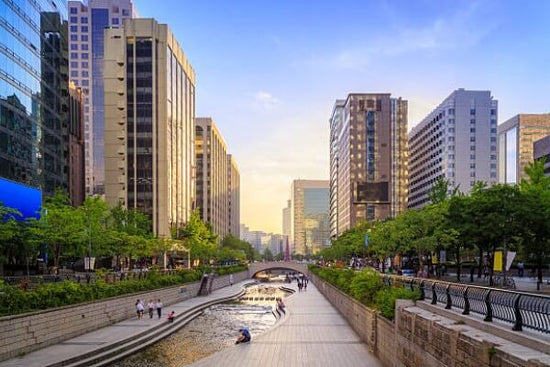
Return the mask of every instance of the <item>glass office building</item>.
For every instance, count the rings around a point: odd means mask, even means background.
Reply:
[[[0,2],[0,176],[15,181],[43,189],[46,195],[53,193],[57,187],[67,188],[68,165],[67,161],[68,149],[66,135],[68,116],[68,90],[67,7],[65,1],[55,0],[38,0],[34,1],[14,0]]]

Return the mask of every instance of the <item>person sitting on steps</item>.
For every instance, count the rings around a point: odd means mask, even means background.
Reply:
[[[171,311],[167,316],[168,321],[169,323],[173,323],[173,322],[175,318],[175,311]]]
[[[242,334],[240,334],[235,343],[236,344],[250,342],[251,338],[251,336],[247,328],[246,327],[238,330]]]

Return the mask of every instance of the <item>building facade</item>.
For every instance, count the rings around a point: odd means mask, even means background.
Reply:
[[[230,168],[228,164],[228,155],[227,145],[212,118],[195,118],[195,146],[196,168],[196,205],[200,212],[202,220],[210,223],[215,234],[222,238],[229,233],[229,212],[230,190],[229,184]]]
[[[228,171],[229,196],[228,213],[229,211],[228,228],[229,234],[237,238],[240,236],[240,173],[236,161],[230,153],[227,157]]]
[[[73,206],[79,206],[84,202],[85,196],[85,159],[83,119],[83,97],[81,89],[76,87],[71,80],[69,83],[69,110],[68,133],[69,164],[68,169],[68,190]]]
[[[7,1],[0,6],[0,177],[42,189],[45,195],[51,195],[58,188],[68,189],[68,139],[67,135],[68,113],[67,23],[67,7],[65,1],[58,0],[48,1],[42,0],[27,3]]]
[[[391,98],[391,94],[349,94],[346,100],[336,100],[330,120],[330,234],[333,239],[351,228],[359,221],[370,220],[381,220],[398,214],[404,211],[407,205],[407,113],[408,103],[400,98]]]
[[[291,228],[293,248],[293,253],[307,256],[317,253],[330,244],[329,209],[329,180],[294,180],[291,187]]]
[[[482,181],[491,184],[497,183],[497,130],[498,102],[491,95],[491,91],[474,91],[458,89],[449,96],[415,127],[411,131],[408,136],[409,154],[409,189],[408,208],[420,208],[429,203],[429,196],[432,188],[439,178],[449,181],[450,188],[458,188],[460,192],[468,193],[476,181]]]
[[[287,205],[282,211],[282,234],[285,236],[290,236],[291,234],[291,201],[289,200],[287,201]]]
[[[121,28],[125,19],[137,17],[137,12],[132,0],[88,0],[85,5],[82,1],[69,1],[69,63],[70,77],[77,86],[81,87],[83,92],[85,141],[86,161],[86,193],[104,195],[104,126],[105,122],[104,109],[103,63],[104,53],[104,29],[109,28]]]
[[[498,165],[498,181],[501,183],[508,183],[512,184],[519,183],[521,179],[526,177],[525,171],[525,167],[534,160],[534,155],[533,146],[534,142],[550,134],[550,114],[519,114],[506,121],[498,126],[498,150],[499,154]]]
[[[193,206],[195,191],[195,181],[193,173],[194,161],[195,73],[170,29],[164,24],[159,24],[153,19],[126,19],[123,29],[109,29],[105,31],[104,89],[105,113],[105,199],[112,205],[122,202],[127,208],[135,208],[149,215],[152,220],[153,232],[160,237],[169,237],[171,228],[182,226],[189,219]]]

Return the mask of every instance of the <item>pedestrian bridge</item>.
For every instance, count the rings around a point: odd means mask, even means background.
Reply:
[[[298,272],[306,274],[308,270],[307,264],[303,263],[293,262],[283,262],[273,261],[271,262],[256,262],[249,264],[249,273],[250,277],[254,277],[257,273],[268,270],[287,270],[295,272]]]

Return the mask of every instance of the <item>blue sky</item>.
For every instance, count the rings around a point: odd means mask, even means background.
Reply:
[[[329,164],[328,137],[328,121],[334,101],[352,92],[388,92],[409,101],[409,129],[456,88],[490,90],[499,103],[499,123],[518,113],[546,113],[550,111],[550,0],[513,1],[408,0],[398,1],[234,1],[136,0],[141,17],[151,17],[170,25],[197,74],[196,101],[198,117],[210,116],[214,119],[238,162],[241,173],[241,222],[255,229],[281,233],[282,209],[290,195],[290,186],[293,179],[328,179]]]

